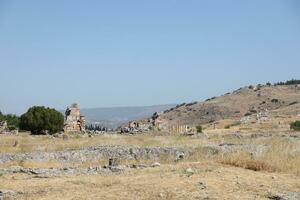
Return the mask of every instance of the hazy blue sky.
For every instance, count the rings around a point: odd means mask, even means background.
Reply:
[[[22,113],[31,105],[44,105],[61,109],[74,102],[78,102],[83,107],[133,106],[188,102],[222,94],[244,85],[277,81],[300,77],[300,3],[296,0],[253,0],[249,1],[233,0],[110,0],[103,1],[99,0],[0,0],[0,110],[5,112]]]

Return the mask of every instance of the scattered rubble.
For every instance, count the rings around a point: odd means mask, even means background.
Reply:
[[[123,172],[127,169],[136,169],[155,168],[160,167],[160,163],[157,162],[150,165],[144,164],[138,164],[124,165],[112,164],[109,160],[109,165],[105,166],[90,167],[84,168],[75,167],[53,168],[32,168],[14,167],[10,168],[0,169],[0,172],[2,175],[7,174],[14,174],[21,173],[29,175],[33,175],[33,178],[49,178],[62,175],[69,174],[76,174],[97,175],[108,175],[114,173],[119,173]],[[0,195],[1,197],[1,192]]]
[[[187,155],[193,150],[190,148],[162,147],[141,147],[119,146],[98,146],[96,147],[92,147],[76,150],[69,150],[53,152],[32,152],[28,153],[6,154],[0,154],[0,163],[5,163],[11,161],[33,160],[36,161],[44,161],[55,160],[60,162],[71,161],[83,161],[107,158],[112,158],[132,160],[152,159],[156,159],[162,156],[173,156],[174,158],[179,154],[183,153]]]
[[[268,199],[275,200],[299,200],[300,198],[300,193],[285,193],[287,194],[282,194],[270,195],[269,194]]]
[[[153,168],[160,167],[162,165],[160,163],[156,162],[152,164],[151,167]]]
[[[196,173],[195,172],[192,168],[191,168],[189,168],[185,170],[185,172],[189,178],[191,176]]]
[[[8,127],[8,125],[6,121],[2,121],[1,123],[0,121],[0,134],[9,134],[13,135],[18,134],[18,130],[10,130]]]
[[[22,192],[18,192],[11,190],[1,189],[0,187],[0,200],[13,199],[17,199],[19,195],[23,194]]]
[[[173,157],[175,162],[179,161],[184,159],[194,152],[199,151],[212,155],[229,153],[242,150],[246,151],[256,156],[260,155],[262,153],[267,150],[267,146],[261,145],[239,144],[223,144],[219,145],[211,145],[199,147],[139,147],[117,146],[100,146],[92,147],[76,150],[69,150],[53,152],[34,152],[26,153],[8,154],[10,153],[0,155],[0,164],[12,161],[23,161],[27,160],[36,161],[46,161],[55,160],[59,162],[78,161],[84,162],[90,160],[95,160],[111,158],[117,159],[132,160],[136,160],[151,159],[155,160],[165,156],[169,156]],[[116,161],[112,161],[112,165]]]

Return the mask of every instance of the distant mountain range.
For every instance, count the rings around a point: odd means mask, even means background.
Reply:
[[[132,120],[135,120],[145,118],[152,116],[153,113],[157,112],[161,112],[169,109],[177,105],[173,104],[169,104],[167,105],[157,105],[153,106],[135,107],[121,107],[101,108],[97,108],[81,109],[81,114],[85,116],[87,121],[87,124],[99,124],[109,128],[116,128]]]

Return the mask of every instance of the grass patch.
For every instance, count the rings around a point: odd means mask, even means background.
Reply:
[[[251,170],[256,171],[261,171],[274,172],[275,170],[275,168],[265,161],[252,159],[251,158],[248,153],[243,152],[239,152],[228,156],[227,157],[220,160],[219,162],[222,164],[229,165],[242,168]]]

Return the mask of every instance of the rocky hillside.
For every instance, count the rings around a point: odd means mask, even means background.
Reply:
[[[168,110],[159,115],[159,121],[168,126],[177,125],[189,125],[194,126],[209,123],[220,120],[227,119],[240,119],[245,116],[267,111],[276,112],[279,114],[296,115],[300,113],[300,85],[294,84],[292,85],[261,85],[244,87],[230,93],[228,93],[218,97],[213,97],[203,102],[184,103]]]

